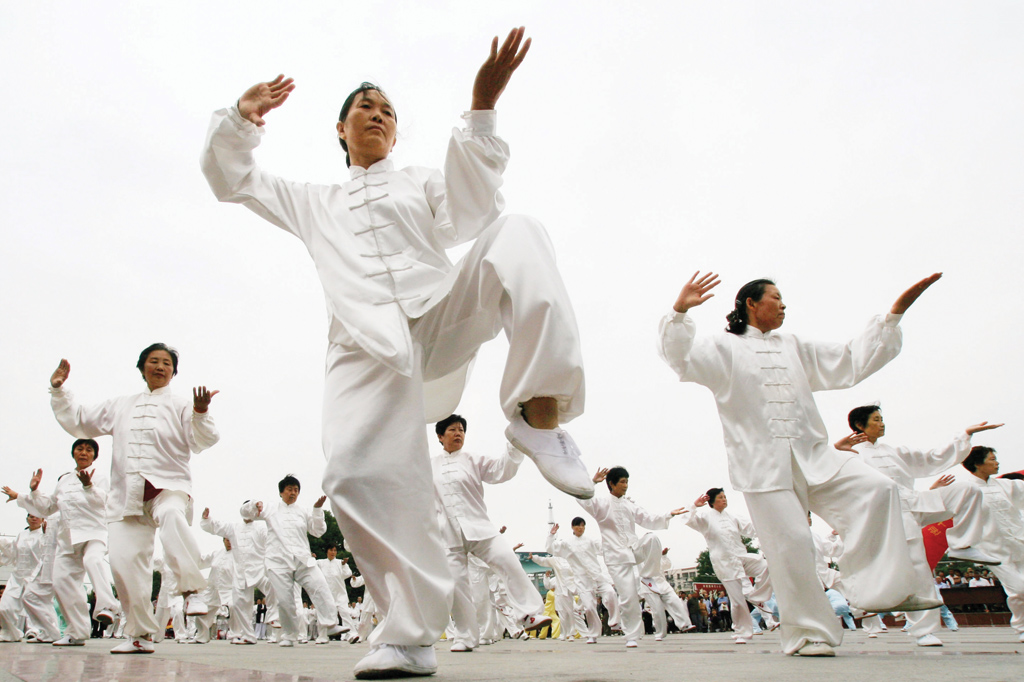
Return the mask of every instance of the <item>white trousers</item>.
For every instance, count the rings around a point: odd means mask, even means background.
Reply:
[[[297,585],[306,590],[315,608],[318,623],[326,630],[337,624],[337,611],[328,585],[322,573],[317,566],[310,567],[302,565],[294,570],[267,568],[267,576],[275,595],[293,595]],[[306,629],[304,614],[300,614],[294,598],[278,599],[279,618],[282,629],[282,638],[295,641],[305,635]]]
[[[497,627],[496,612],[491,601],[491,596],[489,586],[489,569],[481,566],[474,562],[468,562],[468,575],[470,583],[470,594],[475,608],[478,626],[480,634],[480,639],[496,639],[495,634]]]
[[[679,631],[689,629],[692,625],[687,608],[664,577],[661,565],[663,547],[659,537],[654,533],[647,533],[640,539],[635,554],[641,561],[638,567],[640,578],[652,596],[651,612],[655,617],[656,626],[659,636],[664,637],[667,633],[667,621],[663,615],[667,611],[672,617]]]
[[[607,566],[612,579],[615,590],[617,594],[620,622],[626,641],[639,640],[644,632],[639,599],[635,564],[611,564]]]
[[[732,629],[738,637],[749,640],[753,637],[753,619],[750,613],[744,593],[744,583],[750,583],[746,578],[739,580],[722,580],[727,595],[730,602],[730,611],[732,622]]]
[[[903,526],[900,500],[895,482],[859,460],[849,459],[832,479],[817,485],[808,484],[793,460],[794,488],[789,490],[743,494],[769,567],[780,613],[782,646],[785,653],[791,654],[810,641],[819,641],[835,646],[841,644],[843,631],[817,576],[814,547],[806,511],[814,512],[837,530],[844,540],[843,578],[850,603],[866,611],[888,611],[915,593],[915,575]]]
[[[559,620],[560,628],[560,633],[559,638],[564,640],[574,638],[577,633],[575,613],[575,606],[573,594],[565,594],[557,590],[555,591],[555,610]]]
[[[151,600],[152,586],[152,565],[155,533],[159,529],[166,567],[175,575],[180,593],[202,590],[207,585],[200,568],[201,555],[188,523],[186,515],[190,501],[188,495],[180,491],[164,490],[143,505],[143,515],[125,517],[108,525],[109,554],[112,576],[126,619],[125,633],[129,637],[142,637],[162,632],[155,618]]]
[[[89,607],[84,589],[84,579],[87,574],[96,595],[95,612],[105,608],[116,614],[122,609],[111,588],[113,580],[109,566],[104,559],[107,552],[106,544],[99,540],[90,540],[72,546],[66,550],[59,551],[55,559],[53,574],[55,594],[68,626],[65,634],[77,639],[86,640],[91,636],[91,626]]]
[[[40,640],[52,642],[58,640],[61,635],[56,613],[53,606],[54,591],[52,582],[31,581],[26,585],[22,598],[26,619],[26,632],[34,630]]]
[[[999,580],[1007,596],[1007,604],[1011,612],[1011,619],[1010,624],[1018,634],[1024,633],[1024,562],[1017,562],[1004,559],[1000,565],[988,567]]]
[[[269,580],[264,576],[257,584],[240,587],[245,584],[244,577],[240,584],[237,575],[232,587],[229,617],[229,630],[234,633],[236,637],[251,641],[257,641],[258,637],[253,621],[254,588],[258,587],[265,596],[270,592]],[[265,622],[260,624],[265,626]]]
[[[170,620],[175,641],[187,639],[188,628],[186,622],[182,600],[172,599],[167,606],[158,606],[153,616],[158,626],[152,638],[154,642],[161,642],[165,639],[166,627]]]
[[[916,595],[923,599],[934,599],[936,590],[933,573],[927,559],[923,538],[920,515],[905,509],[902,516],[908,550],[913,564],[913,576]],[[936,632],[941,628],[941,612],[939,608],[921,611],[907,612],[908,634],[917,638]],[[983,494],[975,487],[973,492],[977,493],[980,517],[980,505]],[[843,584],[845,588],[846,580],[844,572]]]
[[[942,513],[918,515],[918,522],[922,527],[952,518],[954,525],[946,530],[947,545],[952,549],[957,549],[977,546],[984,536],[984,493],[978,488],[960,480],[950,485],[938,489],[946,511]]]
[[[519,403],[534,397],[556,397],[563,423],[583,412],[584,379],[575,316],[555,264],[552,247],[543,227],[530,218],[506,216],[485,230],[456,268],[450,293],[409,326],[418,360],[412,377],[401,376],[358,347],[331,344],[327,352],[323,415],[323,447],[327,462],[322,485],[365,578],[367,589],[386,618],[373,635],[374,644],[432,645],[446,626],[454,590],[435,517],[431,481],[423,390],[424,381],[440,379],[464,367],[480,346],[504,329],[510,345],[499,396],[505,415],[513,415]]]
[[[9,642],[17,642],[23,638],[24,632],[20,626],[24,610],[23,597],[25,587],[17,578],[12,575],[7,582],[5,591],[0,599],[0,641]]]
[[[451,615],[456,627],[456,639],[472,648],[478,647],[480,636],[480,626],[468,571],[468,554],[472,554],[485,563],[506,584],[508,602],[512,606],[515,619],[520,620],[526,616],[542,614],[544,608],[543,599],[526,574],[507,540],[501,534],[487,539],[476,541],[464,540],[463,547],[447,548],[447,561],[454,584],[454,596]]]

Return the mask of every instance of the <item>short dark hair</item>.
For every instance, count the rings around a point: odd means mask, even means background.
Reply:
[[[301,490],[301,485],[298,479],[292,474],[287,474],[279,483],[279,493],[283,493],[286,487],[293,485]]]
[[[978,466],[983,464],[989,454],[997,452],[994,448],[983,446],[974,446],[966,458],[962,461],[962,466],[970,472],[975,472]]]
[[[76,448],[80,445],[87,445],[91,446],[94,452],[94,461],[99,457],[99,447],[97,441],[91,438],[81,439],[82,438],[75,440],[71,448],[72,456]]]
[[[438,436],[442,436],[444,434],[448,427],[457,422],[461,423],[464,431],[468,431],[468,427],[467,420],[459,414],[453,414],[448,417],[436,423],[435,427],[435,431]]]
[[[718,495],[724,492],[724,488],[712,488],[707,490],[706,494],[708,498],[708,504],[712,506],[714,505],[715,500]]]
[[[1020,480],[1024,480],[1024,474],[1017,472],[1011,472],[998,477],[1003,479]]]
[[[165,351],[171,356],[173,368],[172,376],[178,374],[178,366],[179,358],[177,350],[174,349],[163,343],[153,343],[142,351],[137,362],[137,368],[141,373],[150,354],[155,351]]]
[[[390,99],[384,91],[378,86],[370,82],[362,82],[359,87],[350,93],[343,104],[339,114],[339,122],[344,122],[347,118],[349,112],[357,96],[368,91],[377,91],[390,104]],[[339,141],[346,154],[346,164],[349,168],[351,164],[347,142],[339,137]],[[397,113],[392,105],[392,111],[394,115],[395,122],[397,123]]]
[[[756,279],[745,284],[736,295],[734,303],[734,310],[727,314],[727,326],[726,331],[738,335],[744,334],[749,322],[746,306],[747,299],[753,299],[756,303],[762,299],[768,285],[775,285],[775,281],[768,279]]]
[[[581,517],[574,517],[571,522],[571,526],[586,525],[586,520]]]
[[[614,466],[608,472],[605,481],[610,490],[615,485],[623,478],[629,478],[629,473],[623,466]]]
[[[335,543],[331,543],[327,545],[326,550],[327,551],[333,549],[336,551],[339,549]]]
[[[876,412],[881,413],[879,405],[865,405],[852,409],[848,415],[848,425],[855,433],[862,433],[872,415]]]

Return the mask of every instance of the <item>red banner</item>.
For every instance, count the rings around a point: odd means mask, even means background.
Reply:
[[[948,550],[948,542],[946,536],[946,532],[953,524],[952,519],[929,525],[922,529],[923,537],[927,559],[930,567],[934,570],[938,563]]]

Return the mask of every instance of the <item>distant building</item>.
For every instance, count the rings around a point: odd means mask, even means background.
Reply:
[[[669,583],[677,593],[681,591],[689,592],[693,590],[693,586],[697,575],[697,567],[676,568],[671,569],[665,572],[665,577]]]

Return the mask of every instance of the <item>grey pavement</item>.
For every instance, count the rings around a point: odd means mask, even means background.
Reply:
[[[543,680],[593,682],[696,680],[702,682],[824,679],[845,682],[868,681],[1024,681],[1024,646],[1009,627],[976,627],[938,633],[946,645],[940,648],[919,648],[912,639],[895,629],[869,640],[863,632],[848,633],[835,658],[800,658],[778,654],[779,638],[771,633],[756,637],[750,645],[735,645],[726,633],[671,635],[662,643],[646,637],[637,649],[627,650],[621,637],[603,638],[595,645],[544,640],[516,641],[508,640],[467,653],[450,653],[442,641],[436,646],[440,672],[431,681]],[[321,680],[350,680],[352,667],[368,650],[368,646],[334,642],[327,645],[299,645],[290,649],[264,643],[253,646],[233,646],[221,641],[203,645],[160,643],[154,655],[110,656],[111,640],[91,640],[85,647],[60,649],[45,645],[0,644],[0,682],[53,680],[66,681],[206,680],[228,682],[317,682]]]

